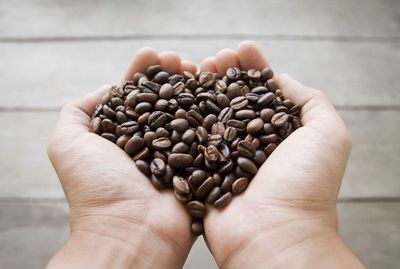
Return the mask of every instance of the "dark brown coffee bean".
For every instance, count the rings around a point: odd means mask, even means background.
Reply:
[[[130,138],[131,137],[127,135],[123,135],[121,136],[117,139],[116,143],[120,148],[124,148],[124,147],[126,143]]]
[[[191,144],[195,141],[196,137],[196,133],[193,129],[189,129],[185,131],[182,136],[182,141],[187,144]]]
[[[156,102],[158,98],[157,94],[153,93],[148,93],[142,92],[144,93],[138,93],[136,98],[139,103],[142,102],[147,102],[152,104]]]
[[[162,71],[158,72],[153,78],[153,81],[159,84],[163,84],[168,82],[169,76],[169,74],[168,73],[164,71]]]
[[[101,121],[101,128],[102,132],[113,133],[115,132],[115,125],[112,120],[106,118]]]
[[[219,174],[224,175],[231,173],[234,167],[234,165],[232,161],[233,160],[227,159],[229,160],[225,162],[225,163],[221,165],[218,171]],[[221,156],[221,155],[222,154],[218,155]]]
[[[202,126],[209,132],[211,132],[212,125],[218,121],[218,120],[217,116],[213,114],[208,114],[210,115],[207,115],[204,119]]]
[[[266,81],[272,78],[273,77],[273,73],[272,69],[268,66],[269,67],[265,67],[261,72],[261,79],[264,81]]]
[[[269,79],[267,82],[268,88],[271,92],[275,92],[278,88],[278,87],[277,83],[272,79]]]
[[[274,101],[275,97],[275,96],[272,92],[268,92],[261,96],[257,102],[257,104],[260,108],[264,108],[270,105]]]
[[[237,132],[236,128],[232,127],[227,127],[225,130],[223,137],[226,141],[230,142],[234,140],[235,138],[236,140]]]
[[[271,123],[273,126],[278,128],[283,126],[289,119],[289,115],[283,112],[279,112],[279,113],[274,114],[272,118],[271,119]]]
[[[171,167],[176,168],[181,168],[188,167],[192,164],[193,160],[193,156],[189,154],[177,153],[171,153],[168,157],[168,163]]]
[[[139,90],[135,90],[131,92],[127,95],[125,102],[126,105],[133,108],[136,106],[137,102],[137,96],[139,92]]]
[[[234,127],[237,131],[241,132],[239,131],[244,131],[246,128],[246,124],[241,121],[233,119],[232,119],[226,122],[226,124],[227,127]]]
[[[146,73],[149,78],[153,78],[158,72],[163,71],[162,67],[159,65],[152,65],[147,68]]]
[[[206,202],[207,203],[211,205],[218,199],[220,198],[222,194],[221,189],[220,187],[214,187],[210,192],[207,197]]]
[[[202,87],[207,88],[212,87],[215,83],[216,79],[216,75],[210,72],[201,72],[199,76],[199,82]]]
[[[162,111],[167,111],[169,104],[167,100],[163,99],[158,99],[155,104],[154,107],[155,110]]]
[[[265,123],[263,127],[263,130],[265,134],[271,134],[275,132],[275,129],[272,124],[268,123]]]
[[[201,144],[202,144],[206,143],[208,138],[208,134],[207,130],[203,127],[202,126],[198,126],[196,131],[197,141]]]
[[[137,104],[135,107],[135,112],[140,113],[138,114],[142,114],[146,112],[150,112],[152,109],[152,105],[150,103],[146,102],[144,102]]]
[[[167,118],[164,112],[158,111],[154,111],[156,112],[151,113],[149,117],[148,118],[148,124],[152,129],[156,129],[162,126],[167,122]]]
[[[218,106],[222,109],[229,106],[230,102],[230,100],[226,95],[221,93],[217,95],[216,99]]]
[[[221,122],[217,122],[213,124],[211,128],[211,134],[215,135],[217,134],[223,136],[225,132],[225,125]]]
[[[196,170],[192,173],[191,178],[191,179],[193,183],[196,188],[200,186],[207,178],[207,174],[206,171],[202,170]]]
[[[226,175],[221,185],[221,189],[223,193],[230,192],[232,191],[232,185],[235,180],[236,180],[236,176],[232,173],[231,173],[227,175]]]
[[[302,125],[300,119],[296,117],[295,116],[292,120],[293,127],[295,130],[301,127]]]
[[[159,137],[161,138],[154,139],[152,142],[152,147],[155,149],[161,150],[165,150],[167,149],[171,146],[171,142],[168,138],[164,137]]]
[[[235,67],[231,67],[226,70],[226,75],[228,79],[232,80],[236,80],[240,78],[241,74],[241,70],[239,68]]]
[[[165,184],[170,185],[171,185],[173,176],[174,176],[175,172],[171,166],[167,164],[166,167],[166,171],[163,177],[163,180]]]
[[[268,93],[269,91],[266,87],[262,86],[256,86],[258,87],[254,87],[251,91],[251,93],[257,94],[258,95],[262,95]]]
[[[101,130],[101,119],[98,117],[96,117],[92,119],[89,130],[94,133],[99,134]]]
[[[195,195],[198,199],[202,199],[206,197],[213,187],[214,185],[214,181],[213,177],[208,177],[198,188]]]
[[[122,124],[121,125],[121,131],[122,133],[127,135],[131,135],[138,131],[139,129],[139,124],[135,121],[128,121]]]
[[[188,153],[189,150],[189,146],[183,142],[179,142],[173,146],[171,150],[172,153]]]
[[[191,233],[195,236],[199,236],[204,233],[204,227],[202,222],[200,221],[193,221],[191,225]]]
[[[233,114],[233,109],[229,107],[227,107],[222,110],[221,111],[218,116],[218,121],[223,122],[221,123],[225,123],[229,120],[230,120]]]
[[[186,118],[193,127],[196,127],[201,126],[204,120],[203,116],[198,112],[194,110],[189,110],[186,114]]]
[[[188,212],[191,216],[196,218],[200,218],[204,217],[207,211],[207,209],[205,205],[201,201],[195,200],[186,204],[186,208]]]
[[[121,124],[127,121],[128,119],[126,115],[122,112],[121,111],[117,111],[116,114],[117,121],[120,125]]]
[[[149,149],[146,147],[144,147],[144,148],[134,155],[132,158],[134,161],[141,159],[146,159],[149,155]]]
[[[187,194],[183,194],[179,193],[175,190],[174,189],[174,194],[177,200],[183,203],[186,203],[191,200],[192,196],[192,194],[191,193]]]
[[[294,116],[298,116],[300,113],[301,109],[300,105],[296,104],[290,108],[290,114]]]
[[[249,182],[248,178],[242,177],[234,181],[232,185],[232,193],[235,195],[237,195],[243,192],[247,189]]]
[[[217,147],[213,145],[210,145],[205,149],[204,154],[205,160],[211,163],[217,162],[218,161],[219,153]]]
[[[229,204],[232,199],[232,193],[228,192],[214,202],[213,206],[218,209],[221,209],[225,207]]]
[[[151,174],[150,179],[151,182],[156,189],[161,190],[165,188],[164,181],[163,183],[162,177],[158,177],[153,174]]]
[[[204,155],[201,153],[197,155],[192,164],[194,167],[198,167],[202,165],[203,165],[204,159]]]
[[[116,114],[114,110],[107,105],[103,105],[102,109],[104,114],[109,118],[113,119],[114,117],[115,119]]]
[[[246,130],[248,133],[253,134],[259,131],[263,128],[264,123],[262,119],[261,118],[257,118],[252,120],[247,124]]]
[[[132,136],[126,143],[124,147],[124,150],[129,156],[133,156],[141,150],[145,145],[144,139],[139,136]]]
[[[277,147],[278,146],[274,143],[270,143],[264,148],[264,152],[269,156]]]
[[[143,160],[136,160],[135,165],[136,163],[136,166],[140,172],[144,174],[145,176],[149,177],[151,173],[150,171],[150,167],[149,163]]]
[[[157,138],[157,134],[156,136],[155,132],[150,131],[145,133],[143,138],[145,142],[147,147],[152,147],[152,141],[156,139]]]
[[[265,151],[259,150],[258,149],[255,153],[253,160],[255,164],[259,167],[267,160],[267,155],[263,152]]]
[[[171,122],[171,127],[176,131],[182,133],[186,131],[189,127],[189,123],[186,119],[178,118],[180,119],[176,119],[172,121]]]
[[[225,91],[227,87],[226,83],[222,80],[217,80],[215,83],[215,90],[217,93],[221,93],[225,92]]]
[[[214,173],[213,176],[214,182],[214,186],[220,186],[222,183],[223,179],[221,175],[217,173]]]
[[[238,83],[231,83],[227,88],[226,92],[226,96],[231,100],[236,97],[241,95],[242,94],[240,86]]]
[[[101,136],[106,139],[114,143],[116,142],[117,138],[117,136],[115,134],[111,133],[102,133]]]
[[[160,98],[168,100],[169,99],[173,96],[174,92],[174,89],[172,85],[167,83],[162,85],[159,92],[159,96]]]
[[[263,108],[265,109],[262,109],[260,113],[260,117],[264,122],[265,123],[270,123],[272,118],[275,113],[276,112],[272,109],[268,108]]]
[[[189,186],[187,181],[182,177],[176,176],[174,176],[173,179],[173,186],[176,192],[180,194],[189,194],[190,192]]]
[[[240,155],[247,158],[253,158],[254,155],[256,151],[256,148],[252,143],[245,140],[243,140],[239,142],[237,146],[237,150]]]
[[[221,144],[222,144],[223,140],[222,136],[218,134],[214,134],[216,135],[209,135],[208,137],[207,144],[208,146],[212,145],[218,148]]]
[[[159,159],[160,158],[156,158],[151,162],[150,167],[151,173],[155,175],[156,176],[161,176],[165,174],[166,170],[166,166],[163,160]]]
[[[240,157],[237,159],[237,163],[242,169],[251,174],[254,175],[257,173],[257,166],[249,159],[244,157]]]
[[[263,145],[266,145],[270,143],[274,143],[278,141],[279,137],[274,133],[273,134],[265,135],[259,137],[260,140]]]
[[[234,173],[236,176],[236,178],[245,177],[249,179],[253,178],[254,175],[251,174],[246,171],[239,166],[236,166],[235,169]]]
[[[193,95],[190,93],[182,92],[177,96],[177,100],[178,104],[184,107],[189,107],[194,104],[195,100]]]
[[[248,101],[246,97],[244,96],[239,96],[237,97],[236,97],[230,101],[230,107],[234,110],[240,110],[244,108],[248,105]]]
[[[250,109],[241,109],[243,110],[236,111],[234,115],[237,120],[252,119],[256,117],[257,115],[255,111]]]

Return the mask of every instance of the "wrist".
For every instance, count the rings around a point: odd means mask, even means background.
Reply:
[[[181,268],[186,260],[187,253],[171,242],[154,232],[151,227],[142,223],[133,223],[128,220],[97,216],[95,218],[91,217],[90,220],[81,219],[78,223],[73,223],[70,237],[62,248],[52,259],[49,263],[48,268],[70,268],[74,269],[83,268],[93,268],[97,269],[108,268]]]

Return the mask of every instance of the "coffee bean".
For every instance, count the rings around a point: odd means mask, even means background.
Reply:
[[[139,124],[135,121],[128,121],[122,124],[121,125],[121,129],[122,133],[127,135],[131,135],[139,130]]]
[[[254,155],[254,156],[253,160],[258,167],[260,167],[267,159],[267,155],[261,150],[257,150]]]
[[[149,163],[143,160],[136,160],[135,165],[136,163],[136,166],[140,172],[144,174],[145,176],[149,177],[151,173],[150,171],[150,167]]]
[[[153,78],[157,73],[163,70],[161,66],[159,65],[152,65],[147,68],[146,73],[149,78]]]
[[[233,160],[227,159],[229,160],[225,162],[225,163],[221,165],[218,171],[218,173],[222,175],[227,175],[225,174],[231,173],[234,167],[234,165],[232,161]],[[220,156],[221,158],[221,154],[219,154],[219,158]],[[218,159],[221,160],[220,158]]]
[[[288,114],[287,114],[283,112],[279,112],[279,113],[274,114],[271,119],[271,123],[273,126],[278,128],[283,126],[288,120],[289,118]]]
[[[153,93],[148,93],[142,92],[144,93],[138,93],[136,98],[138,102],[147,102],[152,104],[156,102],[158,98],[157,94]]]
[[[102,132],[114,133],[115,131],[115,124],[111,120],[106,118],[101,121],[101,126]]]
[[[246,97],[244,96],[239,96],[237,97],[236,97],[230,101],[230,107],[234,110],[240,110],[244,108],[248,105],[248,101]]]
[[[130,138],[131,137],[127,135],[123,135],[121,136],[117,139],[116,143],[120,148],[124,148],[124,147],[126,143]]]
[[[103,105],[102,110],[105,115],[109,118],[115,118],[116,114],[114,110],[107,105]]]
[[[248,133],[253,134],[259,131],[263,128],[264,123],[262,119],[258,118],[251,120],[247,125],[246,130]]]
[[[237,159],[237,163],[242,169],[251,174],[254,175],[257,173],[257,166],[249,159],[244,157],[240,157]]]
[[[177,97],[177,100],[178,104],[184,107],[190,107],[193,103],[194,105],[194,96],[190,93],[182,92],[184,93],[180,93]]]
[[[138,136],[132,136],[126,143],[124,147],[124,151],[129,155],[132,156],[139,152],[145,145],[144,139]]]
[[[137,104],[135,108],[135,112],[137,112],[139,114],[143,114],[143,113],[151,111],[153,107],[152,106],[150,103],[146,102],[142,102],[142,103]]]
[[[249,182],[247,178],[243,177],[241,177],[234,181],[232,185],[232,193],[235,195],[237,195],[245,191],[248,186]]]
[[[293,127],[295,130],[301,127],[302,126],[301,123],[300,119],[296,117],[295,116],[292,120]]]
[[[227,175],[226,175],[222,183],[221,188],[221,189],[223,193],[230,192],[232,191],[232,185],[233,183],[236,179],[235,175],[232,173]]]
[[[241,109],[243,110],[236,111],[234,115],[237,120],[252,119],[256,117],[257,115],[255,111],[251,109]]]
[[[90,132],[92,132],[98,134],[100,133],[101,129],[101,119],[99,117],[95,117],[91,122],[90,127]]]
[[[161,71],[159,72],[154,76],[153,81],[159,84],[167,83],[169,78],[169,74],[168,73],[164,71]]]
[[[264,108],[268,106],[272,103],[275,98],[275,96],[272,92],[268,92],[261,96],[257,102],[257,105],[262,108]]]
[[[172,121],[171,122],[171,127],[176,131],[182,133],[186,131],[189,127],[189,122],[185,119],[179,118],[181,119],[176,119]]]
[[[192,196],[192,194],[191,193],[187,194],[183,194],[179,193],[175,190],[174,189],[174,194],[177,200],[183,203],[186,203],[191,200]]]
[[[158,111],[154,111],[156,112],[151,113],[149,117],[148,118],[148,125],[153,129],[154,129],[158,128],[162,126],[167,122],[167,118],[164,112]]]
[[[151,162],[150,167],[151,173],[155,175],[156,176],[161,176],[165,174],[166,170],[166,166],[163,160],[159,159],[160,158],[156,158]]]
[[[186,208],[188,212],[191,216],[196,218],[200,218],[204,217],[207,211],[207,209],[205,205],[201,201],[195,200],[186,204]]]
[[[146,147],[144,147],[144,148],[134,155],[132,158],[134,161],[141,159],[146,159],[148,157],[149,153],[149,149]]]
[[[176,176],[174,176],[173,179],[173,186],[176,192],[180,194],[189,194],[190,192],[189,186],[187,181],[182,177]]]
[[[171,145],[171,141],[166,137],[159,137],[161,138],[154,139],[152,142],[152,147],[155,149],[161,150],[165,150],[169,148]]]
[[[211,132],[211,128],[213,124],[217,122],[218,120],[217,116],[213,114],[208,114],[210,115],[207,115],[204,119],[202,126],[209,132]]]
[[[183,142],[179,142],[173,146],[171,150],[172,153],[188,153],[189,150],[189,146]]]
[[[235,169],[234,173],[236,176],[236,178],[244,177],[250,179],[254,176],[250,173],[246,171],[239,166],[236,166]]]
[[[231,80],[235,80],[239,79],[241,74],[241,70],[239,68],[235,67],[231,67],[226,70],[226,76]]]
[[[191,144],[195,141],[196,137],[196,132],[192,129],[188,129],[183,133],[182,137],[182,141],[187,144]]]
[[[116,142],[117,138],[117,136],[115,134],[111,133],[104,133],[100,135],[102,136],[102,137],[114,143]]]
[[[273,72],[271,68],[269,67],[265,67],[261,72],[261,77],[263,81],[266,81],[272,78],[273,76]]]
[[[246,124],[238,120],[232,119],[226,122],[226,124],[227,127],[234,127],[237,131],[241,132],[239,131],[244,131],[246,128]]]
[[[199,236],[204,233],[204,227],[202,222],[200,221],[194,221],[193,223],[192,221],[191,227],[191,231],[194,236]]]
[[[150,179],[151,182],[156,189],[160,190],[164,189],[165,186],[161,177],[158,177],[153,174],[151,174]]]
[[[270,122],[272,118],[275,113],[275,111],[274,110],[269,108],[265,108],[260,111],[260,118],[266,123],[270,123]]]
[[[217,147],[213,145],[210,145],[205,149],[204,154],[205,160],[211,163],[218,161],[219,153]]]
[[[206,143],[208,138],[208,134],[207,130],[203,127],[202,126],[198,126],[196,131],[197,141],[201,144],[202,144]]]
[[[253,158],[254,155],[256,151],[256,148],[252,143],[245,140],[243,140],[239,142],[237,146],[237,150],[240,155],[247,158]]]
[[[229,107],[227,107],[222,110],[221,111],[218,116],[218,121],[223,122],[221,123],[225,123],[229,120],[230,120],[233,114],[233,109]]]
[[[221,209],[225,207],[229,204],[232,199],[232,193],[228,192],[214,202],[213,206],[218,209]]]
[[[236,137],[237,136],[237,132],[236,128],[232,127],[227,127],[225,130],[224,135],[223,133],[223,138],[227,141],[229,142],[233,141]]]
[[[191,165],[193,161],[193,159],[192,155],[188,154],[178,153],[171,153],[168,157],[168,164],[172,166],[174,168],[182,168],[187,167]]]
[[[210,192],[214,185],[214,181],[213,177],[208,177],[198,188],[195,195],[198,199],[202,199],[206,197],[209,192]]]
[[[213,86],[216,80],[216,75],[210,72],[201,72],[199,76],[199,82],[202,87],[207,88]]]
[[[196,188],[202,184],[207,178],[207,174],[206,171],[202,170],[197,170],[192,173],[191,178],[193,183]]]
[[[189,110],[186,114],[186,118],[193,127],[196,127],[201,126],[204,120],[203,116],[198,112],[194,110]]]
[[[226,92],[226,96],[231,100],[236,97],[241,95],[241,89],[239,84],[237,83],[231,83],[227,88]]]
[[[204,155],[201,153],[197,155],[192,164],[193,164],[194,167],[198,167],[202,165],[204,161]]]
[[[264,152],[269,156],[276,148],[278,146],[274,143],[270,143],[264,148]]]
[[[215,83],[215,90],[217,93],[221,93],[225,92],[225,91],[227,87],[226,83],[222,80],[217,80]]]
[[[168,83],[161,85],[161,87],[159,93],[160,98],[168,100],[169,99],[172,97],[174,93],[174,89],[172,85]]]
[[[206,202],[211,205],[218,199],[220,198],[222,194],[221,192],[221,188],[217,186],[218,187],[214,187],[209,193],[207,197]]]
[[[278,88],[278,87],[277,83],[272,79],[269,79],[267,82],[268,88],[271,92],[275,92]]]

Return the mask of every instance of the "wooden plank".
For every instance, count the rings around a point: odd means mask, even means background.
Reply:
[[[64,195],[49,161],[47,160],[46,151],[47,140],[54,127],[57,112],[0,112],[0,125],[3,130],[0,134],[0,173],[4,179],[0,181],[0,197],[39,198],[62,198]],[[340,111],[353,136],[353,150],[341,191],[341,198],[394,197],[400,197],[400,182],[397,178],[400,174],[400,167],[397,162],[400,158],[400,144],[394,139],[400,131],[400,111]]]
[[[67,205],[63,203],[35,204],[14,203],[10,202],[0,204],[0,243],[0,267],[17,269],[22,268],[43,268],[47,262],[68,237],[68,212]],[[369,268],[392,269],[398,268],[400,247],[400,203],[381,203],[340,203],[338,207],[340,223],[340,232],[345,241],[364,263]],[[199,239],[194,245],[184,267],[188,269],[197,268],[217,268],[203,240]],[[17,257],[24,257],[23,260]]]
[[[348,0],[330,1],[308,0],[284,1],[272,0],[268,1],[260,0],[249,2],[237,0],[214,1],[210,0],[196,1],[118,1],[118,4],[106,0],[98,1],[67,1],[34,0],[36,1],[0,1],[0,37],[40,37],[91,36],[143,35],[154,34],[164,35],[173,34],[254,34],[310,36],[360,36],[364,37],[377,36],[382,37],[393,36],[400,37],[400,24],[398,19],[400,15],[400,5],[398,0]]]
[[[70,100],[95,89],[106,82],[112,84],[118,82],[136,50],[144,46],[153,46],[160,51],[167,50],[175,50],[185,58],[198,63],[207,56],[214,55],[220,49],[226,47],[234,48],[242,40],[218,40],[210,41],[205,39],[193,40],[153,40],[147,39],[138,41],[102,42],[79,42],[20,44],[0,44],[0,76],[2,81],[0,107],[4,108],[17,107],[57,107]],[[319,41],[314,42],[281,40],[275,41],[261,40],[259,44],[277,72],[286,72],[303,82],[326,91],[336,105],[377,106],[400,106],[400,81],[397,77],[400,69],[400,48],[397,43],[370,43]]]

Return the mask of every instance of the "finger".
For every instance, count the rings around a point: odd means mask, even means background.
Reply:
[[[254,42],[250,41],[244,41],[239,44],[237,51],[237,53],[241,69],[245,70],[254,69],[261,70],[269,65],[262,52],[256,45]]]
[[[238,67],[240,66],[238,57],[237,52],[231,49],[222,49],[217,53],[216,58],[216,67],[219,74],[225,74],[227,69],[231,67]]]
[[[159,59],[157,53],[153,48],[149,47],[145,47],[140,49],[139,50],[134,57],[129,65],[127,70],[123,78],[124,81],[131,80],[133,75],[134,74],[138,72],[144,73],[148,66],[158,64]]]
[[[319,128],[324,127],[330,129],[337,126],[336,124],[344,125],[338,114],[326,95],[320,91],[304,85],[290,77],[290,76],[286,74],[277,76],[277,82],[280,88],[281,88],[286,99],[289,99],[302,107],[301,112],[301,119],[304,126],[315,126]]]
[[[178,54],[172,51],[168,51],[161,53],[159,56],[159,63],[163,69],[163,70],[172,75],[173,74],[177,74],[180,70],[181,60]]]
[[[207,58],[203,60],[200,70],[204,72],[204,71],[208,71],[213,73],[217,73],[216,62],[216,58],[214,57],[207,57]]]
[[[192,62],[191,61],[183,60],[181,63],[180,69],[180,73],[184,73],[182,72],[187,71],[193,74],[195,74],[197,70],[197,69],[196,65]]]

